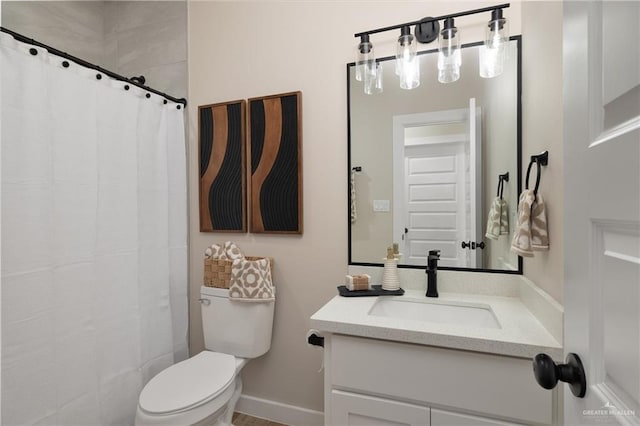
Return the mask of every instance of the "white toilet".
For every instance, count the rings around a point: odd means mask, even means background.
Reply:
[[[235,406],[242,389],[241,379],[239,373],[249,359],[261,356],[270,349],[271,342],[274,308],[274,302],[241,302],[229,300],[228,289],[213,288],[202,286],[200,291],[204,339],[206,350],[189,359],[173,365],[158,374],[148,382],[140,394],[135,421],[136,426],[153,425],[173,426],[188,425],[230,425]]]

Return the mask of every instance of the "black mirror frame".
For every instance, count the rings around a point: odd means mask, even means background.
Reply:
[[[509,40],[517,42],[517,65],[518,69],[517,76],[517,191],[518,197],[522,190],[522,35],[511,36]],[[349,182],[351,171],[351,114],[350,109],[351,105],[350,92],[351,79],[350,74],[350,68],[356,65],[354,61],[346,65],[347,83],[347,126],[348,138],[347,161],[347,182]],[[352,235],[349,204],[351,197],[350,189],[347,184],[347,204],[348,248],[348,265],[352,266],[360,266],[383,267],[382,263],[352,262],[352,245],[351,241]],[[523,257],[518,255],[518,270],[508,270],[477,268],[445,267],[439,267],[440,270],[465,271],[470,272],[499,273],[519,275],[523,275]],[[427,266],[414,265],[405,265],[399,264],[398,267],[408,269],[423,269]],[[474,42],[476,43],[463,44],[461,48],[475,47],[483,44],[483,42]],[[418,52],[418,55],[437,53],[437,49]],[[378,62],[395,59],[392,55],[375,60]]]

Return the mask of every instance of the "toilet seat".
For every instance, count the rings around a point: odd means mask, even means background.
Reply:
[[[155,415],[167,415],[187,411],[212,400],[227,390],[234,382],[236,374],[236,360],[234,356],[216,352],[205,351],[193,357],[173,365],[159,373],[145,386],[140,395],[138,407],[148,414]]]

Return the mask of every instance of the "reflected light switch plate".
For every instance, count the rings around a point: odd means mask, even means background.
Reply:
[[[389,212],[390,208],[390,200],[373,200],[373,211],[376,212]]]

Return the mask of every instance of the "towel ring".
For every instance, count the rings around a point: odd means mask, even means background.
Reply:
[[[534,163],[537,165],[537,169],[536,182],[534,190],[534,196],[537,196],[537,192],[538,192],[541,174],[541,166],[547,166],[548,162],[548,151],[544,151],[544,152],[538,155],[532,155],[527,170],[526,176],[525,189],[529,189],[529,180],[531,169]]]
[[[529,189],[529,179],[531,170],[534,163],[537,165],[536,181],[534,191],[534,195],[537,195],[538,189],[539,189],[539,185],[541,173],[541,164],[536,161],[531,161],[528,166],[526,177],[526,180],[525,189]]]

